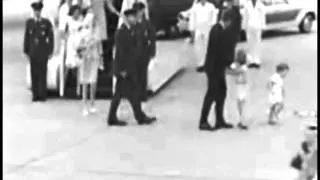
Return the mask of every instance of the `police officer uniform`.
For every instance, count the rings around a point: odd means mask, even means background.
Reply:
[[[140,125],[153,123],[157,119],[153,118],[147,117],[141,108],[140,87],[138,83],[138,79],[137,74],[138,70],[137,65],[137,44],[135,36],[135,32],[131,24],[130,26],[123,24],[117,31],[115,38],[115,46],[116,50],[115,53],[114,74],[117,80],[116,85],[115,93],[113,97],[111,102],[108,120],[109,125],[123,126],[127,124],[122,121],[118,120],[116,116],[120,101],[123,97],[128,99],[133,109],[134,114],[135,118]],[[136,16],[136,11],[131,9],[124,12],[126,16]]]
[[[53,30],[51,22],[47,19],[40,16],[36,17],[27,19],[26,24],[24,38],[24,52],[28,57],[30,62],[31,68],[31,75],[32,87],[33,101],[45,101],[47,94],[47,70],[48,58],[52,55],[54,46],[54,37]],[[36,2],[31,4],[32,9],[35,11],[41,11],[43,7],[42,2]]]
[[[143,17],[141,21],[136,24],[135,28],[135,32],[137,40],[137,52],[138,60],[137,58],[138,68],[138,79],[140,86],[141,94],[141,100],[146,102],[147,98],[147,94],[148,72],[148,68],[151,58],[155,56],[156,50],[156,34],[154,26],[150,23],[151,22],[144,17]],[[133,5],[133,9],[138,10],[136,11],[141,11],[145,9],[145,5],[143,3],[139,2]]]

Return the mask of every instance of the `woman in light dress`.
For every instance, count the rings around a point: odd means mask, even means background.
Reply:
[[[69,16],[66,23],[67,44],[66,62],[66,66],[69,68],[74,68],[78,66],[80,60],[78,54],[77,49],[79,45],[80,41],[80,33],[83,23],[83,19],[84,19],[81,13],[81,8],[76,5],[72,5],[69,11]]]
[[[83,25],[80,32],[81,33],[80,44],[78,48],[78,52],[81,60],[79,64],[79,68],[78,81],[82,87],[83,109],[83,115],[85,116],[90,113],[94,113],[98,110],[95,107],[95,101],[96,87],[98,76],[98,72],[99,68],[103,66],[102,57],[102,46],[100,38],[98,29],[97,22],[93,13],[89,12],[86,16],[84,20]],[[89,86],[90,88],[90,102],[89,104],[87,96]]]

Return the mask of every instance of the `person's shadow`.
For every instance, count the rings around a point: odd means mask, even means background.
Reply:
[[[296,36],[304,36],[309,35],[316,32],[306,33],[301,33],[297,30],[267,30],[269,31],[264,31],[262,34],[262,38],[265,39],[270,39],[283,37]],[[243,31],[241,34],[241,42],[245,42],[246,40],[245,34]]]
[[[317,32],[303,33],[301,33],[297,30],[282,30],[278,29],[280,30],[272,30],[264,31],[262,34],[262,38],[265,39],[270,39],[282,37],[295,36],[299,36],[297,35],[303,36],[315,33]],[[188,32],[182,32],[182,33],[169,36],[165,34],[160,34],[157,36],[157,40],[163,41],[174,40],[182,39],[186,38],[190,36],[190,33]],[[246,37],[245,32],[241,32],[240,42],[244,42],[246,41]]]

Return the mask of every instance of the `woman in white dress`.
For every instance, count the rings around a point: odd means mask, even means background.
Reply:
[[[78,66],[80,60],[78,54],[77,49],[80,43],[80,31],[82,27],[83,23],[83,17],[81,14],[81,9],[79,6],[75,5],[70,8],[69,12],[69,16],[66,23],[67,37],[67,47],[66,62],[66,66],[69,68],[74,68]]]
[[[81,38],[80,45],[78,48],[79,55],[81,59],[79,66],[79,73],[78,80],[82,87],[82,95],[84,108],[83,109],[83,115],[85,116],[90,113],[94,113],[98,110],[94,107],[95,105],[95,101],[96,87],[98,76],[98,70],[102,63],[102,45],[100,40],[98,28],[97,24],[98,22],[93,13],[89,12],[86,16],[81,31]],[[90,87],[90,105],[87,101],[88,87]]]

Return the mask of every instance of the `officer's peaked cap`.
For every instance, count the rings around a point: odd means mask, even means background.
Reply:
[[[33,2],[31,5],[32,9],[35,10],[42,10],[43,6],[43,3],[41,2]]]
[[[124,15],[127,16],[131,16],[131,15],[135,16],[137,14],[137,10],[133,9],[129,9],[125,11],[124,10]]]
[[[138,11],[141,10],[145,9],[145,7],[146,7],[144,3],[140,2],[136,2],[134,3],[132,8]]]

